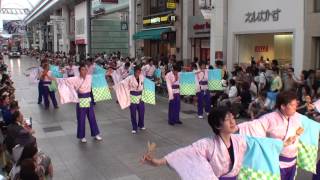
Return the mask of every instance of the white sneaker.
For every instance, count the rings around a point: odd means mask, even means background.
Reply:
[[[135,130],[130,131],[133,133],[131,134],[136,134],[138,132]]]
[[[146,129],[145,127],[143,127],[139,129],[143,130],[147,130]]]
[[[98,135],[96,137],[95,135],[95,140],[100,141],[102,141],[102,137]]]
[[[80,143],[87,143],[87,142],[86,138],[82,138],[80,141],[82,142]]]
[[[203,116],[199,115],[201,116],[198,116],[199,119],[203,119]]]

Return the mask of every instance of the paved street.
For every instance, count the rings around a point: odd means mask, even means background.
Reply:
[[[90,130],[87,123],[87,134],[88,144],[81,144],[76,138],[76,126],[75,105],[71,104],[67,105],[61,105],[58,110],[51,109],[47,111],[41,106],[37,104],[37,86],[30,84],[24,73],[26,68],[37,65],[36,61],[26,57],[20,59],[6,60],[12,73],[16,89],[16,96],[25,117],[32,117],[33,124],[40,149],[49,154],[52,159],[54,168],[54,179],[61,180],[139,180],[172,180],[179,179],[175,172],[166,167],[156,168],[140,164],[139,160],[145,149],[147,141],[153,141],[158,145],[157,150],[157,154],[159,157],[177,148],[188,144],[200,138],[211,134],[211,131],[205,120],[199,120],[196,116],[194,106],[182,103],[182,109],[181,118],[184,123],[183,125],[172,127],[167,124],[167,99],[158,97],[156,106],[146,106],[146,114],[145,121],[147,130],[134,135],[131,134],[131,126],[128,110],[121,110],[118,104],[113,100],[109,102],[99,103],[96,106],[96,114],[103,140],[102,142],[96,142],[89,137]],[[299,179],[307,180],[311,179],[309,174],[301,174]]]

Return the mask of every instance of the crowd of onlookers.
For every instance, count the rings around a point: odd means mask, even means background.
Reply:
[[[241,65],[235,64],[231,73],[230,77],[225,77],[226,84],[224,94],[219,97],[218,102],[227,102],[234,108],[239,115],[253,119],[258,117],[270,111],[274,110],[275,102],[277,94],[282,91],[295,91],[301,106],[298,107],[298,112],[305,114],[313,118],[318,119],[318,113],[314,111],[312,103],[318,99],[320,95],[320,70],[304,70],[300,72],[300,76],[296,76],[294,69],[290,64],[280,66],[278,60],[266,61],[262,58],[257,61],[252,58],[250,65]]]
[[[7,66],[4,62],[4,58],[0,54],[0,107],[2,119],[0,123],[0,179],[23,180],[51,179],[53,175],[53,170],[50,158],[38,149],[36,138],[33,136],[35,132],[32,129],[32,118],[28,119],[24,118],[23,114],[20,110],[19,104],[15,97],[15,90],[13,81],[11,80],[10,73]]]

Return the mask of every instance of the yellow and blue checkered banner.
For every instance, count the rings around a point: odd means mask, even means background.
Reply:
[[[134,68],[130,68],[129,73],[129,75],[134,75]]]
[[[140,95],[130,95],[130,103],[133,104],[139,104],[142,96]]]
[[[90,106],[91,101],[91,97],[87,97],[89,98],[79,98],[79,107],[82,108],[89,108]]]
[[[195,73],[193,72],[181,72],[180,77],[180,82],[179,80],[180,86],[180,94],[183,95],[196,95],[196,88]]]
[[[58,86],[56,81],[51,81],[51,83],[48,87],[50,92],[56,92],[58,90]]]
[[[279,156],[281,151],[283,147],[282,141],[270,138],[258,138],[246,136],[246,140],[247,146],[247,150],[246,150],[242,167],[238,176],[238,180],[279,180],[281,179],[279,165],[280,167]]]
[[[110,90],[107,83],[105,78],[105,74],[96,74],[92,75],[92,91],[95,103],[96,102],[108,100],[111,100],[112,98],[110,91]]]
[[[212,91],[219,91],[223,90],[222,81],[222,70],[220,69],[209,69],[208,74],[208,89]]]
[[[63,74],[60,72],[59,67],[59,66],[52,65],[51,64],[49,68],[52,73],[52,76],[56,78],[63,78]]]
[[[161,69],[159,68],[158,67],[155,71],[155,77],[157,78],[161,78]]]
[[[95,68],[93,74],[104,74],[105,75],[106,74],[106,70],[102,67],[98,65],[95,65]]]
[[[320,129],[320,124],[317,122],[313,120],[308,118],[307,116],[301,115],[300,122],[301,120],[302,127],[304,130],[303,134],[301,135],[299,139],[298,150],[297,163],[298,167],[309,172],[316,174],[316,168],[318,149],[318,145]]]
[[[151,80],[147,78],[145,78],[144,81],[144,88],[142,94],[142,101],[146,103],[154,105],[156,104],[155,93],[155,83]]]

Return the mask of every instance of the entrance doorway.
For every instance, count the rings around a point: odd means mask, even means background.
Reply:
[[[315,58],[316,66],[319,70],[320,66],[320,37],[316,37],[318,38],[315,38]]]
[[[80,59],[80,61],[84,61],[86,58],[86,45],[84,44],[79,44],[78,47],[78,51]]]

